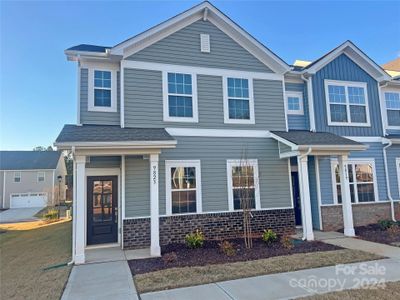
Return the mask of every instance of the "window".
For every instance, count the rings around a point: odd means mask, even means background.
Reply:
[[[384,94],[387,113],[387,120],[388,126],[396,127],[400,127],[400,92],[385,92]]]
[[[240,78],[224,77],[224,99],[225,123],[231,123],[254,124],[254,112],[253,93],[252,80],[245,78]]]
[[[168,215],[174,214],[193,213],[197,213],[201,212],[201,180],[200,161],[166,161],[166,189],[167,211]]]
[[[258,164],[257,160],[227,160],[228,185],[229,207],[231,211],[235,210],[239,210],[243,208],[244,201],[249,204],[250,208],[255,209],[260,209],[260,195],[259,191],[258,168]]]
[[[196,76],[192,74],[177,73],[165,72],[164,79],[164,120],[167,121],[190,122],[198,122],[197,110],[196,82]]]
[[[37,175],[37,181],[40,182],[44,182],[45,180],[45,173],[43,172],[38,172]]]
[[[370,126],[368,102],[366,83],[358,82],[346,82],[325,80],[325,90],[327,107],[328,125],[360,126]]]
[[[89,68],[89,74],[88,79],[89,83],[88,100],[88,111],[111,112],[117,112],[116,95],[117,82],[116,80],[117,74],[116,70],[107,70],[99,68]]]
[[[293,115],[303,115],[304,113],[303,99],[303,95],[302,92],[294,92],[288,91],[286,93],[287,109],[287,113]]]
[[[353,203],[358,203],[373,202],[378,201],[378,199],[375,181],[374,165],[374,161],[351,161],[347,166],[350,189],[351,201]],[[339,166],[337,162],[333,162],[334,177],[334,181],[336,186],[336,190],[334,192],[334,196],[336,203],[342,203],[342,197],[341,192],[340,179]]]
[[[21,182],[21,172],[14,172],[14,182],[17,183]]]

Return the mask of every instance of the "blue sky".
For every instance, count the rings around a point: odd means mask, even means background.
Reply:
[[[64,124],[74,124],[76,120],[76,64],[67,62],[63,51],[70,46],[83,43],[111,46],[191,7],[200,1],[78,1],[72,2],[50,1],[45,2],[33,1],[0,1],[0,28],[1,32],[0,49],[1,66],[0,81],[1,96],[0,111],[0,150],[29,150],[38,145],[51,145]],[[313,60],[324,54],[349,38],[380,65],[400,56],[400,2],[378,1],[290,1],[213,1],[211,2],[287,62],[292,63],[296,58]]]

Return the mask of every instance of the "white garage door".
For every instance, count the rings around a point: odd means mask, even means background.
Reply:
[[[45,193],[23,193],[19,194],[13,194],[11,195],[10,208],[18,208],[37,207],[45,207],[47,204],[47,194]]]

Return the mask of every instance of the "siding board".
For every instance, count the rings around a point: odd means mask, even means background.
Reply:
[[[303,96],[303,100],[304,114],[302,115],[292,115],[288,114],[288,121],[289,129],[292,130],[308,130],[310,126],[309,125],[309,114],[308,105],[307,88],[305,84],[303,83],[285,83],[285,91],[287,91],[302,92]]]

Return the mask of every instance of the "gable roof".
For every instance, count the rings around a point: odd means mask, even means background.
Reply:
[[[28,170],[47,169],[52,170],[57,168],[57,165],[60,158],[61,152],[57,151],[0,151],[0,170]]]

